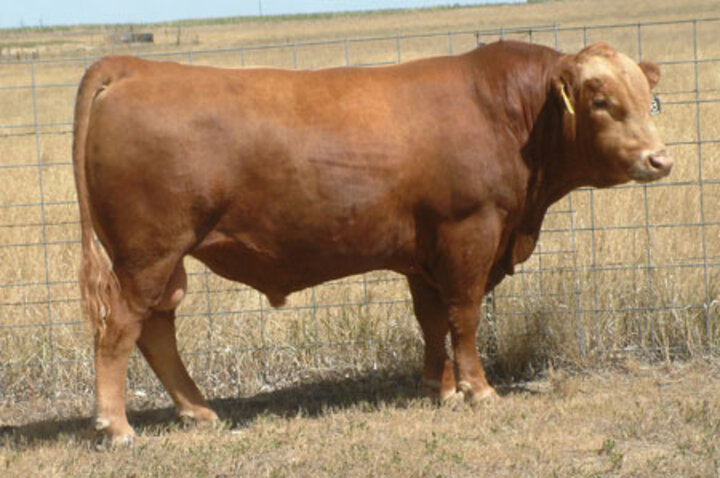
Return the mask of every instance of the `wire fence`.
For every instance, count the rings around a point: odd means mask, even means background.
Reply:
[[[669,179],[648,185],[628,184],[608,190],[581,189],[572,193],[550,209],[535,254],[486,299],[478,344],[492,371],[514,375],[528,374],[549,359],[581,366],[631,353],[655,357],[714,353],[719,345],[720,329],[717,282],[720,260],[720,163],[715,159],[720,148],[720,19],[697,20],[565,28],[556,25],[308,42],[221,49],[145,53],[139,56],[198,65],[237,67],[264,65],[291,68],[385,65],[433,55],[460,53],[499,38],[523,39],[572,52],[601,39],[632,57],[657,61],[664,73],[657,92],[663,104],[657,123],[677,164]],[[91,340],[82,318],[76,272],[79,261],[79,229],[70,155],[74,94],[83,71],[95,58],[0,60],[0,233],[0,400],[13,403],[29,399],[86,396],[92,388]],[[246,394],[322,374],[419,364],[422,347],[403,277],[383,271],[332,282],[295,294],[283,309],[273,310],[262,295],[242,285],[220,279],[198,263],[188,259],[189,285],[187,298],[179,310],[179,343],[192,373],[211,396]],[[130,398],[152,396],[160,391],[148,368],[135,356],[130,369]]]

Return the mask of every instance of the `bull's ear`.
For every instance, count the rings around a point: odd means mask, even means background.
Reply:
[[[561,106],[573,115],[575,114],[576,92],[575,86],[577,75],[577,69],[574,56],[569,55],[561,57],[553,74],[551,82],[552,93],[559,102]]]
[[[651,90],[656,86],[660,79],[660,69],[658,65],[652,62],[646,61],[639,62],[639,66],[647,78]]]

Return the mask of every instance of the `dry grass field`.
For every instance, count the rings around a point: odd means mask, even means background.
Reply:
[[[13,475],[41,469],[47,475],[109,473],[122,468],[121,475],[366,475],[475,476],[493,472],[508,475],[655,475],[712,476],[718,461],[718,346],[720,342],[720,208],[720,3],[708,0],[627,2],[579,0],[504,6],[273,19],[225,19],[136,26],[132,29],[156,34],[153,45],[120,45],[106,41],[106,35],[128,29],[104,26],[0,31],[0,337],[0,426],[7,426],[0,461]],[[287,306],[275,311],[258,292],[217,278],[190,260],[190,293],[180,310],[180,344],[193,376],[224,413],[227,428],[209,431],[167,429],[159,423],[169,402],[141,358],[133,357],[128,388],[132,408],[152,411],[137,414],[141,435],[136,448],[112,454],[92,454],[80,429],[91,410],[92,378],[90,339],[80,313],[76,274],[79,254],[77,212],[70,160],[72,108],[77,84],[87,63],[104,54],[119,53],[226,67],[266,65],[295,68],[384,63],[463,51],[501,36],[534,41],[572,52],[595,40],[605,40],[628,55],[659,61],[664,73],[658,89],[664,111],[655,119],[677,163],[669,179],[647,187],[632,185],[605,191],[583,190],[558,203],[548,215],[538,249],[517,275],[504,281],[485,310],[479,343],[495,383],[508,383],[503,400],[480,410],[440,410],[412,398],[422,350],[404,282],[396,275],[380,272],[323,285],[291,296]],[[523,389],[517,380],[536,377],[548,364],[593,375],[569,377],[566,372],[546,373]],[[666,363],[662,368],[633,366],[610,372],[596,372],[634,359]],[[690,365],[666,365],[676,358],[691,359]]]
[[[630,361],[611,372],[595,372],[588,376],[550,370],[544,378],[500,387],[501,399],[475,408],[438,408],[426,399],[417,399],[414,378],[408,374],[386,375],[367,374],[361,379],[331,379],[258,395],[250,399],[217,400],[212,403],[224,421],[215,429],[186,429],[169,421],[173,411],[144,403],[143,410],[130,415],[140,434],[133,447],[110,450],[96,446],[89,436],[85,407],[89,400],[47,405],[26,404],[14,410],[26,415],[19,427],[4,429],[0,438],[0,466],[5,476],[148,476],[367,477],[386,476],[409,477],[531,477],[584,477],[619,476],[646,477],[716,477],[720,471],[720,364],[701,361],[649,367]],[[11,415],[2,409],[0,418]]]

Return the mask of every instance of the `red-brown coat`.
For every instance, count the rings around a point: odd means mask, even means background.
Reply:
[[[184,415],[200,420],[216,418],[181,363],[175,344],[174,310],[185,293],[184,255],[195,256],[221,276],[252,285],[278,306],[292,292],[335,278],[377,269],[390,269],[407,276],[426,345],[424,377],[444,401],[457,395],[476,400],[495,394],[486,379],[474,345],[480,302],[484,294],[532,253],[547,207],[576,187],[586,185],[605,187],[631,180],[648,181],[666,176],[673,165],[650,119],[650,89],[660,78],[654,63],[637,64],[603,44],[595,44],[575,55],[565,55],[545,47],[516,42],[498,42],[458,56],[432,58],[389,67],[290,71],[274,69],[230,70],[151,62],[129,57],[108,57],[90,67],[80,86],[76,110],[74,159],[82,222],[83,261],[81,283],[90,318],[96,327],[97,426],[118,441],[133,436],[123,408],[127,357],[136,342]],[[93,238],[94,230],[112,261],[112,271],[104,263]],[[450,332],[456,361],[450,361],[443,343]]]

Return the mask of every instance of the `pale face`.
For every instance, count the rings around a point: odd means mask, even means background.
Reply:
[[[638,65],[626,56],[608,48],[593,52],[592,47],[577,55],[579,83],[579,89],[576,99],[578,134],[587,135],[580,141],[587,146],[587,155],[592,167],[597,169],[596,185],[601,186],[621,183],[631,180],[642,182],[654,181],[668,175],[673,165],[673,160],[667,153],[665,145],[660,138],[650,114],[651,106],[651,88],[659,79],[659,71],[655,65],[645,63]]]

